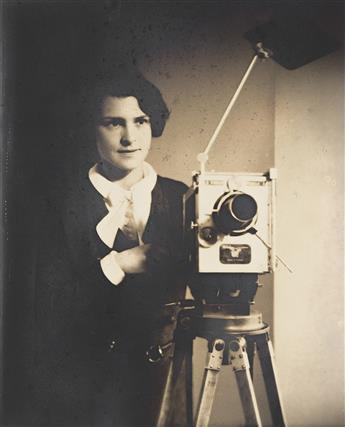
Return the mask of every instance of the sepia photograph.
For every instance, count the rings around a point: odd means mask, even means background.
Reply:
[[[140,0],[1,0],[1,175],[0,396],[0,427],[341,427],[345,426],[344,317],[344,30],[345,2],[341,0]]]

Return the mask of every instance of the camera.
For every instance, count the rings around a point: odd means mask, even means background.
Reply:
[[[193,174],[193,184],[184,196],[184,232],[190,260],[196,273],[253,273],[260,274],[273,271],[275,266],[274,245],[274,223],[276,170],[272,168],[266,173],[230,173],[208,172]]]

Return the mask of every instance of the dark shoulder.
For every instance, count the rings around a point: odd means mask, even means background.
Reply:
[[[180,196],[181,196],[188,190],[188,186],[184,183],[180,181],[158,175],[157,180],[157,184],[161,187],[163,191]]]

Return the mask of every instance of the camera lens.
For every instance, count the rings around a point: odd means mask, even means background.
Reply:
[[[254,199],[250,196],[246,194],[238,194],[232,199],[231,208],[232,213],[235,217],[241,221],[247,221],[252,220],[255,216],[257,212],[257,205]]]
[[[215,205],[213,213],[213,219],[218,229],[224,234],[237,235],[245,234],[250,227],[255,223],[257,212],[257,204],[253,197],[247,194],[239,192],[230,194],[228,193],[223,194],[218,200]]]

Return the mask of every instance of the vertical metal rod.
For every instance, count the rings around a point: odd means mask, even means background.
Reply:
[[[271,202],[272,200],[271,209],[271,228],[272,226],[271,233],[272,238],[270,251],[271,253],[271,268],[273,273],[276,269],[277,264],[276,251],[276,200],[276,178],[275,176],[271,178]]]

